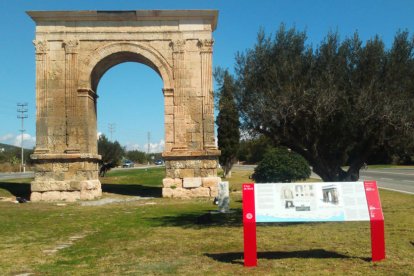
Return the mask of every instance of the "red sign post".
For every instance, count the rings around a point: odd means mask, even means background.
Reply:
[[[243,214],[244,236],[244,266],[257,266],[257,253],[256,230],[255,205],[254,194],[254,183],[248,184],[243,184]]]
[[[385,259],[385,245],[384,224],[384,220],[377,186],[375,181],[367,181],[363,182],[365,193],[371,228],[371,237],[372,259],[373,262],[379,261]],[[244,264],[246,267],[257,266],[257,253],[256,230],[256,212],[257,210],[255,200],[255,183],[249,183],[247,184],[243,184],[243,214],[244,236]]]
[[[379,197],[377,186],[375,181],[365,181],[364,185],[368,207],[370,219],[371,233],[371,238],[372,260],[373,262],[378,261],[385,259],[385,242],[384,223],[384,219],[382,211],[381,203]]]

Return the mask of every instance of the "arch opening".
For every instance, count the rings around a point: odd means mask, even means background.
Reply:
[[[157,66],[150,60],[144,56],[140,54],[135,53],[126,51],[118,52],[109,55],[100,60],[94,67],[91,73],[91,86],[92,90],[96,92],[100,81],[104,74],[110,69],[119,64],[130,62],[135,62],[146,65],[154,70],[159,76],[162,80],[164,82],[163,76]]]
[[[138,150],[146,152],[148,149],[147,140],[147,134],[151,133],[150,145],[151,152],[162,152],[165,139],[164,126],[164,99],[161,91],[163,83],[161,78],[146,64],[134,62],[124,62],[111,66],[101,77],[97,88],[100,95],[96,108],[97,116],[97,129],[98,133],[103,133],[110,140],[117,141],[128,150]],[[110,134],[109,125],[114,125],[114,135]]]

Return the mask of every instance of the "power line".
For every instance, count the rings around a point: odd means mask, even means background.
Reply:
[[[26,103],[18,103],[17,106],[17,112],[21,114],[16,115],[18,119],[21,119],[21,131],[20,129],[21,135],[21,161],[20,172],[25,171],[24,158],[24,157],[23,138],[25,130],[24,127],[24,119],[28,118],[28,115],[26,114],[28,111],[28,107],[27,109],[28,104]]]
[[[115,132],[116,124],[114,123],[110,123],[109,122],[108,127],[110,134],[110,140],[113,141],[113,133]]]

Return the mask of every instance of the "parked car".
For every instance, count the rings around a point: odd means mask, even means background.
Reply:
[[[164,160],[160,159],[156,160],[154,162],[155,165],[163,165],[164,164]]]
[[[123,168],[129,168],[134,167],[134,163],[133,162],[129,160],[125,160],[122,165]]]

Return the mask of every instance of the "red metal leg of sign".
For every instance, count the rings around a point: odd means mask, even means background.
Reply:
[[[243,215],[244,237],[244,266],[257,266],[257,253],[256,230],[255,205],[254,196],[254,183],[248,184],[243,184]]]
[[[257,252],[256,231],[256,223],[244,223],[244,266],[249,267],[253,266],[257,266]]]
[[[364,181],[365,191],[368,205],[368,209],[370,218],[371,233],[372,262],[380,261],[385,259],[385,250],[384,219],[382,211],[381,203],[379,197],[376,181]]]
[[[371,240],[372,256],[372,260],[373,262],[380,261],[384,259],[385,259],[385,247],[384,226],[384,221],[382,220],[371,220]]]

